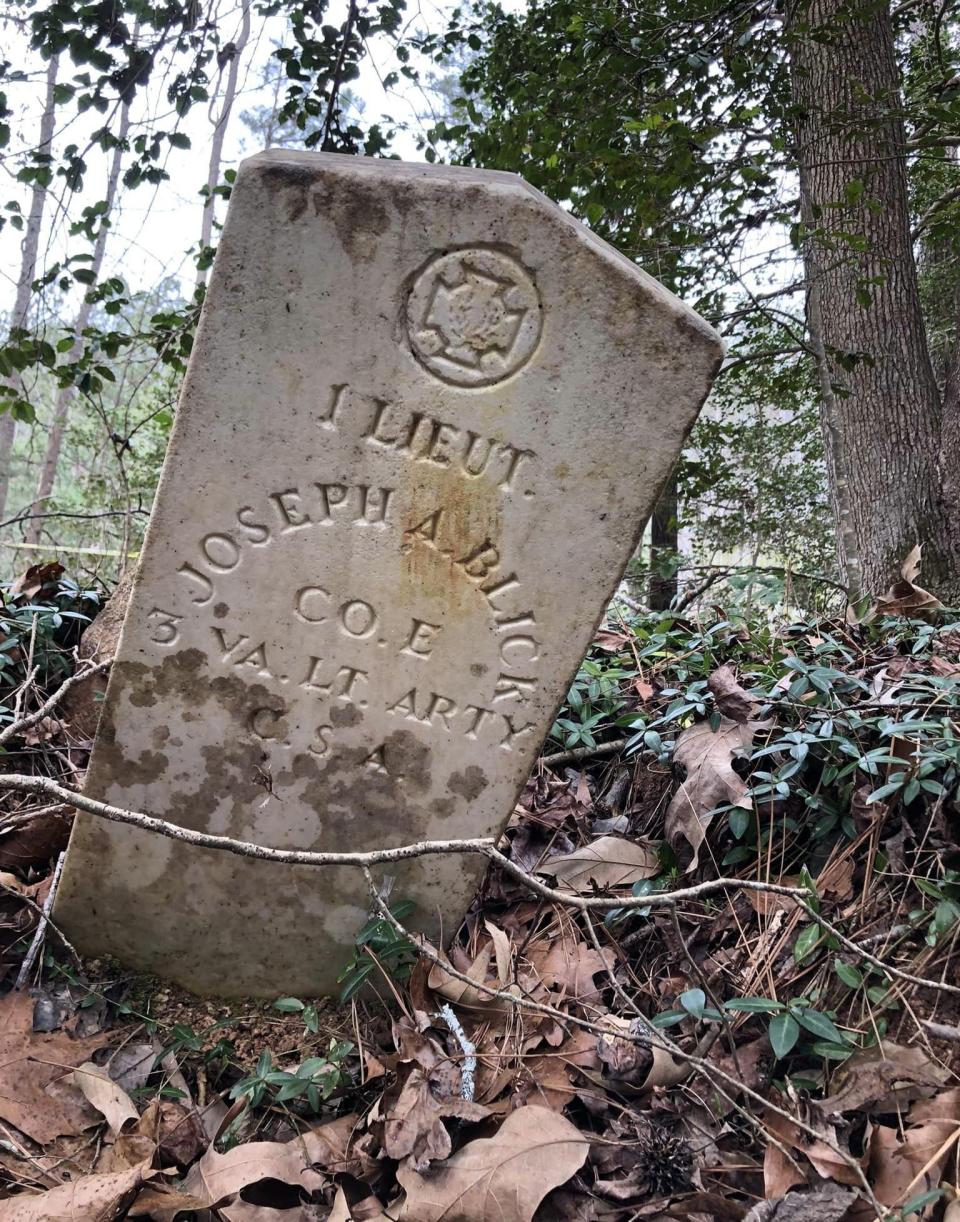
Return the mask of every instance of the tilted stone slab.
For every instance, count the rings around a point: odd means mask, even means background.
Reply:
[[[235,186],[102,716],[86,794],[195,828],[276,847],[363,850],[426,839],[486,836],[502,828],[719,364],[722,345],[700,317],[514,175],[272,150],[243,163]],[[56,906],[56,919],[82,951],[110,954],[202,993],[274,995],[331,992],[371,906],[358,870],[282,866],[239,858],[79,815]],[[449,937],[476,890],[482,858],[432,857],[395,867],[392,898],[417,901],[417,927]]]

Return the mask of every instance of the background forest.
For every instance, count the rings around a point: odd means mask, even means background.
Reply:
[[[957,1222],[960,1217],[960,318],[960,13],[950,0],[542,0],[419,7],[402,0],[10,0],[0,15],[0,309],[0,1044],[0,1222],[141,1218],[198,1222],[556,1222],[769,1222]],[[574,680],[503,836],[483,849],[490,872],[449,946],[420,940],[415,905],[366,872],[371,904],[336,999],[206,1000],[107,960],[82,960],[50,917],[74,809],[182,840],[185,827],[98,803],[82,787],[124,598],[103,599],[136,562],[239,159],[271,145],[516,171],[690,303],[724,334],[728,356],[621,588]],[[214,847],[256,857],[263,847],[231,840]]]
[[[9,184],[0,210],[9,326],[0,357],[0,521],[5,524],[0,569],[8,575],[57,548],[80,572],[115,577],[141,539],[238,157],[271,145],[454,162],[519,172],[686,299],[720,328],[729,344],[728,362],[653,521],[651,546],[636,562],[634,593],[662,608],[680,593],[819,608],[842,586],[854,594],[884,589],[915,542],[927,544],[926,577],[951,601],[949,482],[950,462],[941,441],[957,408],[960,176],[956,155],[960,86],[956,14],[949,5],[908,1],[888,11],[834,1],[805,7],[701,2],[694,6],[549,0],[507,10],[487,3],[459,10],[408,11],[403,5],[274,3],[10,5],[4,18],[3,145]],[[852,53],[869,68],[855,84],[843,61]],[[805,105],[814,94],[828,104],[816,117]]]

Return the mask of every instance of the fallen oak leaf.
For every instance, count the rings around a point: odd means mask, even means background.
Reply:
[[[573,852],[551,858],[539,866],[536,872],[554,876],[560,890],[586,891],[631,886],[635,883],[655,876],[660,870],[658,854],[648,842],[627,840],[612,836],[604,836]]]
[[[206,1209],[224,1207],[244,1189],[262,1180],[273,1179],[312,1192],[322,1187],[327,1182],[324,1176],[309,1167],[305,1150],[298,1139],[288,1142],[250,1142],[239,1145],[224,1153],[209,1149],[189,1171],[183,1182],[182,1189],[185,1194],[203,1201]]]
[[[139,1113],[126,1092],[90,1060],[80,1065],[65,1079],[75,1084],[89,1102],[104,1118],[112,1135],[116,1138],[126,1121],[138,1119]]]
[[[753,807],[747,796],[748,786],[732,767],[732,760],[737,756],[749,754],[755,734],[773,724],[768,720],[739,723],[721,716],[720,724],[715,732],[707,721],[689,727],[680,734],[674,753],[674,763],[686,768],[686,777],[671,801],[665,819],[665,836],[675,851],[684,838],[693,850],[693,858],[687,868],[687,873],[697,868],[699,851],[714,811],[721,805],[729,804],[749,809]]]
[[[904,1047],[891,1042],[884,1042],[879,1046],[855,1053],[834,1074],[834,1084],[840,1087],[829,1097],[813,1101],[811,1105],[826,1116],[860,1109],[872,1112],[899,1112],[916,1099],[930,1095],[944,1084],[949,1074],[935,1064],[918,1046]]]
[[[157,1174],[146,1163],[139,1166],[106,1174],[84,1176],[74,1182],[61,1185],[34,1196],[19,1195],[0,1202],[0,1222],[114,1222],[131,1204],[145,1181]]]
[[[869,1173],[874,1192],[881,1204],[894,1206],[901,1205],[912,1196],[937,1188],[960,1133],[960,1088],[941,1092],[936,1098],[918,1101],[910,1108],[902,1140],[900,1129],[876,1124],[872,1131],[869,1149]]]
[[[569,1180],[583,1166],[588,1154],[589,1141],[568,1119],[547,1108],[530,1104],[511,1113],[493,1137],[472,1140],[426,1177],[408,1167],[401,1167],[396,1175],[406,1195],[399,1218],[407,1222],[531,1222],[534,1213],[547,1193]]]
[[[431,1090],[429,1079],[420,1068],[414,1068],[408,1076],[399,1095],[385,1118],[383,1148],[388,1157],[403,1160],[418,1171],[427,1169],[432,1161],[447,1159],[452,1149],[451,1137],[442,1121],[447,1117],[468,1121],[478,1121],[489,1116],[489,1110],[484,1106],[456,1096],[437,1098]]]
[[[730,663],[726,663],[711,674],[708,679],[708,687],[713,695],[717,707],[723,716],[737,723],[746,723],[756,714],[758,703],[737,681],[733,667]]]
[[[61,1080],[95,1051],[118,1037],[116,1031],[73,1040],[65,1031],[37,1032],[33,1030],[33,1000],[24,993],[12,992],[0,999],[0,1118],[18,1129],[40,1145],[45,1145],[58,1136],[79,1133],[96,1123],[96,1114],[82,1094],[71,1084]]]

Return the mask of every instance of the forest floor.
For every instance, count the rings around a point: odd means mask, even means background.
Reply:
[[[500,846],[524,874],[560,894],[549,900],[515,876],[493,869],[446,955],[400,930],[409,912],[399,896],[389,916],[374,912],[343,975],[344,1000],[207,1001],[107,962],[78,961],[49,922],[41,951],[36,935],[70,825],[65,806],[6,792],[0,832],[0,1222],[139,1218],[279,1222],[325,1219],[504,1222],[664,1219],[817,1222],[960,1218],[960,821],[960,623],[910,597],[846,618],[769,626],[707,608],[696,619],[614,609],[595,641]],[[49,565],[5,590],[0,608],[0,738],[71,673],[78,633],[98,601]],[[80,785],[90,743],[58,709],[8,738],[0,769]]]

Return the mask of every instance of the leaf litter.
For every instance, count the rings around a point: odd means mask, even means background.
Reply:
[[[516,881],[493,873],[447,949],[425,945],[406,978],[377,970],[346,1008],[294,998],[295,1008],[207,1003],[152,980],[117,975],[110,964],[74,965],[52,937],[40,987],[0,996],[0,1222],[137,1218],[263,1222],[371,1220],[530,1222],[641,1219],[852,1222],[881,1216],[951,1220],[957,1214],[960,1040],[932,1038],[921,1018],[960,1034],[958,998],[898,979],[829,933],[828,921],[884,964],[948,983],[956,978],[955,926],[960,913],[949,839],[954,797],[906,786],[917,770],[916,708],[960,699],[960,631],[904,626],[895,642],[875,631],[883,606],[866,623],[820,623],[784,636],[777,652],[733,628],[638,622],[602,630],[593,656],[620,670],[620,694],[599,740],[637,731],[629,750],[538,766],[522,795],[503,847],[520,866],[565,893],[634,904],[586,915],[541,900]],[[10,974],[37,924],[30,907],[64,842],[64,811],[0,834]],[[827,806],[800,806],[788,781],[821,749],[803,738],[812,711],[828,708],[851,763],[844,789],[821,761],[812,794],[847,795],[832,836],[815,832]],[[675,905],[645,904],[645,896],[723,875],[799,889],[808,899],[732,888]],[[912,561],[886,609],[929,612]],[[69,728],[56,719],[28,743],[34,759],[62,751]],[[845,711],[871,698],[907,728],[894,733]],[[321,1066],[324,1088],[312,1103],[302,1085]],[[907,742],[882,756],[880,742]]]

